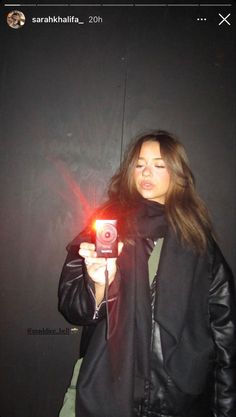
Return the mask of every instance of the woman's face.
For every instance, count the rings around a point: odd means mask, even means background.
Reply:
[[[142,197],[146,199],[158,202],[164,205],[165,201],[167,192],[169,188],[170,182],[170,175],[167,169],[164,161],[161,156],[159,142],[150,141],[144,142],[141,148],[139,156],[134,172],[134,182],[137,190]]]

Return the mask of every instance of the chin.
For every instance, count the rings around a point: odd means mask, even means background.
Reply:
[[[155,199],[155,197],[152,193],[147,191],[145,193],[142,189],[142,193],[141,191],[140,194],[143,198],[148,199]]]

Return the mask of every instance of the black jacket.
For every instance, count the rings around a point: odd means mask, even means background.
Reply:
[[[157,292],[155,282],[152,288],[153,307],[155,296],[159,297],[158,303],[160,310],[160,321],[156,321],[153,315],[151,355],[151,381],[147,382],[146,393],[146,398],[136,400],[135,407],[137,416],[147,416],[222,417],[236,417],[236,350],[235,321],[236,317],[232,275],[217,245],[213,244],[206,255],[203,262],[199,260],[201,281],[191,285],[191,300],[189,304],[187,318],[181,315],[181,304],[178,311],[178,303],[184,302],[184,295],[185,289],[183,283],[163,284]],[[78,237],[68,249],[68,254],[62,272],[59,287],[59,309],[66,319],[73,324],[83,326],[83,333],[81,343],[81,357],[85,354],[88,346],[93,350],[97,349],[92,340],[95,331],[100,331],[105,325],[105,301],[97,307],[94,295],[94,286],[92,280],[88,277],[83,260],[78,254],[80,239]],[[119,273],[122,277],[122,255],[121,253],[120,271],[116,278],[109,288],[109,303],[116,303],[119,296]],[[173,268],[161,261],[168,249],[168,236],[161,253],[160,266],[164,270]],[[203,330],[204,336],[203,342],[206,352],[202,352],[202,344],[197,338],[199,328]],[[168,304],[168,292],[171,292],[172,300],[175,300],[175,306]],[[201,355],[206,357],[206,360],[199,360],[199,346],[201,346]]]

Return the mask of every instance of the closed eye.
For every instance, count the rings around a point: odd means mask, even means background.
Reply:
[[[153,167],[158,168],[166,168],[165,165],[156,165]],[[138,165],[137,163],[136,168],[143,168],[146,166],[139,164]]]

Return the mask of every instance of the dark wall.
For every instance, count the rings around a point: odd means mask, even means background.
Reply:
[[[235,270],[235,166],[235,127],[234,116],[235,100],[233,26],[219,25],[218,9],[204,8],[208,20],[207,24],[196,22],[197,16],[201,15],[198,8],[122,7],[98,8],[37,8],[21,7],[27,19],[24,27],[18,30],[9,28],[5,22],[7,12],[12,8],[1,9],[1,161],[1,337],[1,417],[56,417],[78,353],[80,331],[73,333],[70,326],[57,311],[57,291],[59,275],[66,254],[65,247],[84,225],[90,210],[104,199],[107,181],[117,167],[123,150],[132,137],[151,128],[162,128],[177,134],[186,146],[197,181],[198,187],[212,214],[222,249],[231,267]],[[85,25],[67,24],[32,24],[31,17],[50,15],[75,15],[86,21]],[[42,329],[47,333],[60,328],[69,334],[62,335],[33,335],[29,333]],[[87,24],[89,15],[102,16],[102,23]]]

